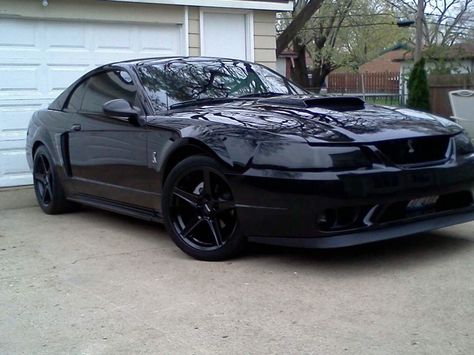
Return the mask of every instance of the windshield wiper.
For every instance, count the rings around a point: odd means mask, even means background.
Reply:
[[[287,95],[283,93],[269,92],[264,92],[260,93],[247,94],[235,97],[222,97],[212,98],[210,97],[193,99],[176,103],[169,106],[169,109],[173,109],[202,104],[207,104],[227,102],[244,98],[261,97],[269,97]]]
[[[237,97],[242,98],[261,97],[270,97],[277,96],[288,95],[288,94],[272,92],[260,92],[262,93],[257,93],[247,94],[239,96]]]
[[[199,98],[191,100],[181,102],[173,104],[169,106],[169,109],[173,109],[190,106],[201,104],[214,103],[229,102],[235,100],[235,98],[229,97],[223,97],[213,98],[207,97],[209,98]]]

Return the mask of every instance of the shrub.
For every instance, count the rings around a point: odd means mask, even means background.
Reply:
[[[418,109],[424,111],[430,111],[429,96],[429,90],[426,70],[425,69],[425,61],[422,57],[414,66],[410,74],[407,85],[408,89],[408,99],[407,104],[409,108]]]

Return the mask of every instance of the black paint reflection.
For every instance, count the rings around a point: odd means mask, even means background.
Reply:
[[[377,106],[368,106],[363,110],[340,112],[323,109],[315,107],[307,108],[289,107],[265,104],[263,100],[240,100],[222,104],[195,106],[189,109],[173,110],[166,113],[166,117],[184,123],[190,119],[196,124],[200,123],[227,125],[231,135],[233,130],[244,136],[252,136],[262,132],[271,133],[316,144],[323,142],[373,142],[381,140],[399,139],[405,137],[419,137],[423,136],[453,134],[460,131],[460,127],[449,121],[426,114],[419,117],[411,114],[411,111],[395,109]],[[237,130],[237,127],[246,128],[246,130]]]
[[[165,110],[178,103],[205,98],[233,98],[268,93],[285,94],[300,94],[305,93],[289,82],[284,78],[257,64],[233,60],[212,60],[187,62],[184,58],[163,63],[155,64],[144,64],[138,67],[138,74],[151,100],[155,110],[160,111]]]

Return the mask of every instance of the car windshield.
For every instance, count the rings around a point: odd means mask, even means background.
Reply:
[[[170,108],[181,106],[186,103],[219,101],[243,97],[297,94],[305,94],[305,91],[278,74],[258,64],[234,60],[188,61],[180,59],[160,64],[144,64],[137,67],[139,77],[149,96],[156,111],[166,110]]]

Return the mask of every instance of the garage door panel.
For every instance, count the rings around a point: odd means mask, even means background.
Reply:
[[[86,50],[88,49],[87,30],[86,24],[76,23],[69,23],[49,22],[45,27],[45,41],[43,44],[47,50],[54,51],[64,49],[79,49]],[[67,32],[67,36],[63,35]]]
[[[10,186],[31,185],[33,182],[32,177],[30,172],[29,172],[21,174],[17,173],[13,174],[0,175],[0,186],[4,186],[5,187]]]
[[[92,64],[93,60],[91,57],[91,53],[84,51],[59,50],[55,52],[51,51],[43,54],[42,62],[46,65],[72,65],[70,66],[79,65],[88,65]]]
[[[85,65],[48,65],[47,70],[50,72],[46,75],[49,79],[48,83],[49,85],[49,95],[57,96],[73,82],[90,68],[86,63]]]
[[[14,128],[10,129],[5,129],[0,132],[0,184],[4,186],[9,186],[15,181],[23,181],[23,183],[31,183],[31,175],[26,161],[24,145],[25,145],[26,133],[26,129],[20,128],[17,129]],[[22,121],[28,121],[31,116],[32,112],[30,112],[27,119]],[[0,113],[0,119],[2,119],[1,115]],[[9,118],[15,117],[13,115]],[[7,185],[6,182],[10,182]]]
[[[31,173],[27,164],[25,153],[25,146],[27,129],[28,123],[35,111],[45,106],[47,100],[36,99],[14,100],[0,100],[0,103],[6,101],[10,102],[0,105],[0,186],[10,186],[28,184],[32,183]]]
[[[26,136],[26,130],[30,119],[35,111],[45,106],[45,104],[38,103],[32,104],[31,103],[18,101],[16,104],[10,104],[0,105],[0,125],[2,129],[0,131],[0,147],[7,147],[2,144],[6,141],[12,142],[10,141],[17,139],[24,139]],[[12,147],[11,143],[8,147]]]
[[[41,65],[44,60],[44,55],[39,51],[27,51],[29,52],[22,51],[18,51],[12,48],[9,48],[8,51],[2,51],[0,47],[0,67],[14,66],[18,66]]]
[[[29,21],[24,23],[21,27],[21,31],[12,31],[11,28],[16,26],[15,22],[18,20],[8,19],[3,19],[0,22],[0,33],[2,34],[0,37],[0,47],[29,48],[33,48],[37,46],[37,41],[38,23],[33,21]]]
[[[137,31],[134,25],[132,28],[118,25],[99,25],[97,28],[97,33],[95,37],[95,48],[98,52],[102,51],[113,50],[127,50],[132,51],[133,49],[132,34]]]
[[[179,48],[181,48],[181,40],[180,33],[169,28],[165,28],[161,31],[161,35],[158,39],[153,34],[153,28],[145,26],[140,30],[138,39],[139,47],[139,51],[146,51],[150,53],[163,53],[167,54],[172,53],[179,53]]]
[[[0,90],[4,91],[17,90],[21,90],[36,89],[38,84],[37,77],[37,73],[39,69],[40,65],[38,64],[33,64],[29,65],[12,65],[0,66]]]
[[[26,138],[26,130],[22,129],[20,130],[3,131],[0,133],[0,137],[2,140],[0,143],[0,152],[13,151],[19,151],[24,153],[24,141]]]
[[[2,149],[0,152],[0,160],[2,163],[0,166],[0,186],[10,186],[28,184],[32,184],[32,179],[27,162],[26,161],[25,152],[24,148],[22,149]]]
[[[62,21],[54,21],[15,19],[1,19],[0,24],[0,186],[18,185],[31,183],[31,176],[28,170],[24,151],[27,126],[33,112],[49,103],[74,81],[87,71],[109,62],[146,57],[182,54],[181,25],[156,25]]]
[[[0,65],[0,97],[13,97],[27,95],[39,95],[39,89],[40,85],[39,78],[40,65]]]

